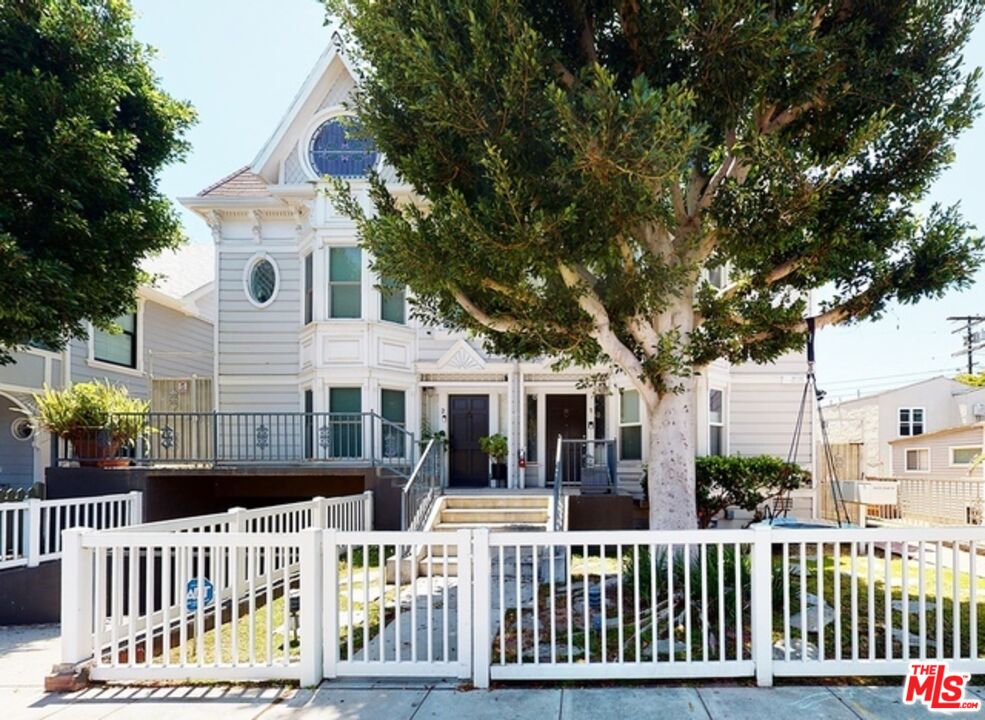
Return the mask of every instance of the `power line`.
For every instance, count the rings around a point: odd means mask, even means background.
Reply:
[[[922,375],[932,375],[940,373],[956,372],[956,368],[952,367],[915,371],[904,373],[856,378],[852,378],[827,382],[821,381],[825,387],[859,383],[865,383],[869,381],[875,381],[904,378]]]

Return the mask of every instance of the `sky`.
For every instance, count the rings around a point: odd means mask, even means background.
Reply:
[[[161,178],[162,191],[172,198],[191,195],[251,161],[269,137],[329,40],[329,30],[325,28],[323,6],[316,0],[134,0],[137,38],[158,50],[154,65],[166,92],[191,102],[198,112],[198,122],[188,135],[192,148],[184,163],[167,167]],[[952,374],[965,366],[965,357],[952,357],[962,344],[947,316],[985,314],[985,269],[978,271],[974,287],[912,306],[893,306],[881,320],[845,327],[825,328],[817,334],[817,372],[819,383],[830,399],[849,398],[902,385],[939,374]],[[985,234],[985,185],[980,164],[985,154],[985,116],[956,143],[956,161],[934,184],[928,201],[949,205],[960,201],[965,218]],[[985,27],[978,28],[964,56],[968,67],[985,66]],[[181,208],[186,233],[192,242],[212,242],[204,221]],[[980,367],[985,369],[985,349],[979,353]]]

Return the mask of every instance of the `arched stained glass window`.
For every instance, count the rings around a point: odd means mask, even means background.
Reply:
[[[351,137],[339,119],[330,119],[321,125],[312,136],[309,147],[309,156],[312,167],[320,175],[343,178],[364,177],[377,161],[377,154],[374,144],[368,140]]]

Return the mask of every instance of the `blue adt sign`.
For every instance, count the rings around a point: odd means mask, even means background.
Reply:
[[[186,607],[188,612],[195,612],[198,608],[199,589],[198,584],[198,578],[192,578],[187,582],[186,589]],[[202,596],[203,600],[203,606],[207,607],[213,603],[214,599],[214,590],[213,585],[209,579],[203,578]]]

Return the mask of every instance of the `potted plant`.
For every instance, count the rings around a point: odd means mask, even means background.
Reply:
[[[32,417],[33,425],[71,442],[74,455],[81,465],[104,467],[128,465],[130,459],[117,457],[120,447],[132,447],[138,438],[149,432],[148,416],[149,402],[131,397],[127,388],[106,382],[92,381],[57,390],[45,386],[41,394],[34,395],[35,411]]]
[[[490,487],[497,487],[505,483],[507,476],[506,460],[509,454],[507,437],[499,433],[489,436],[479,437],[479,448],[492,458]]]

